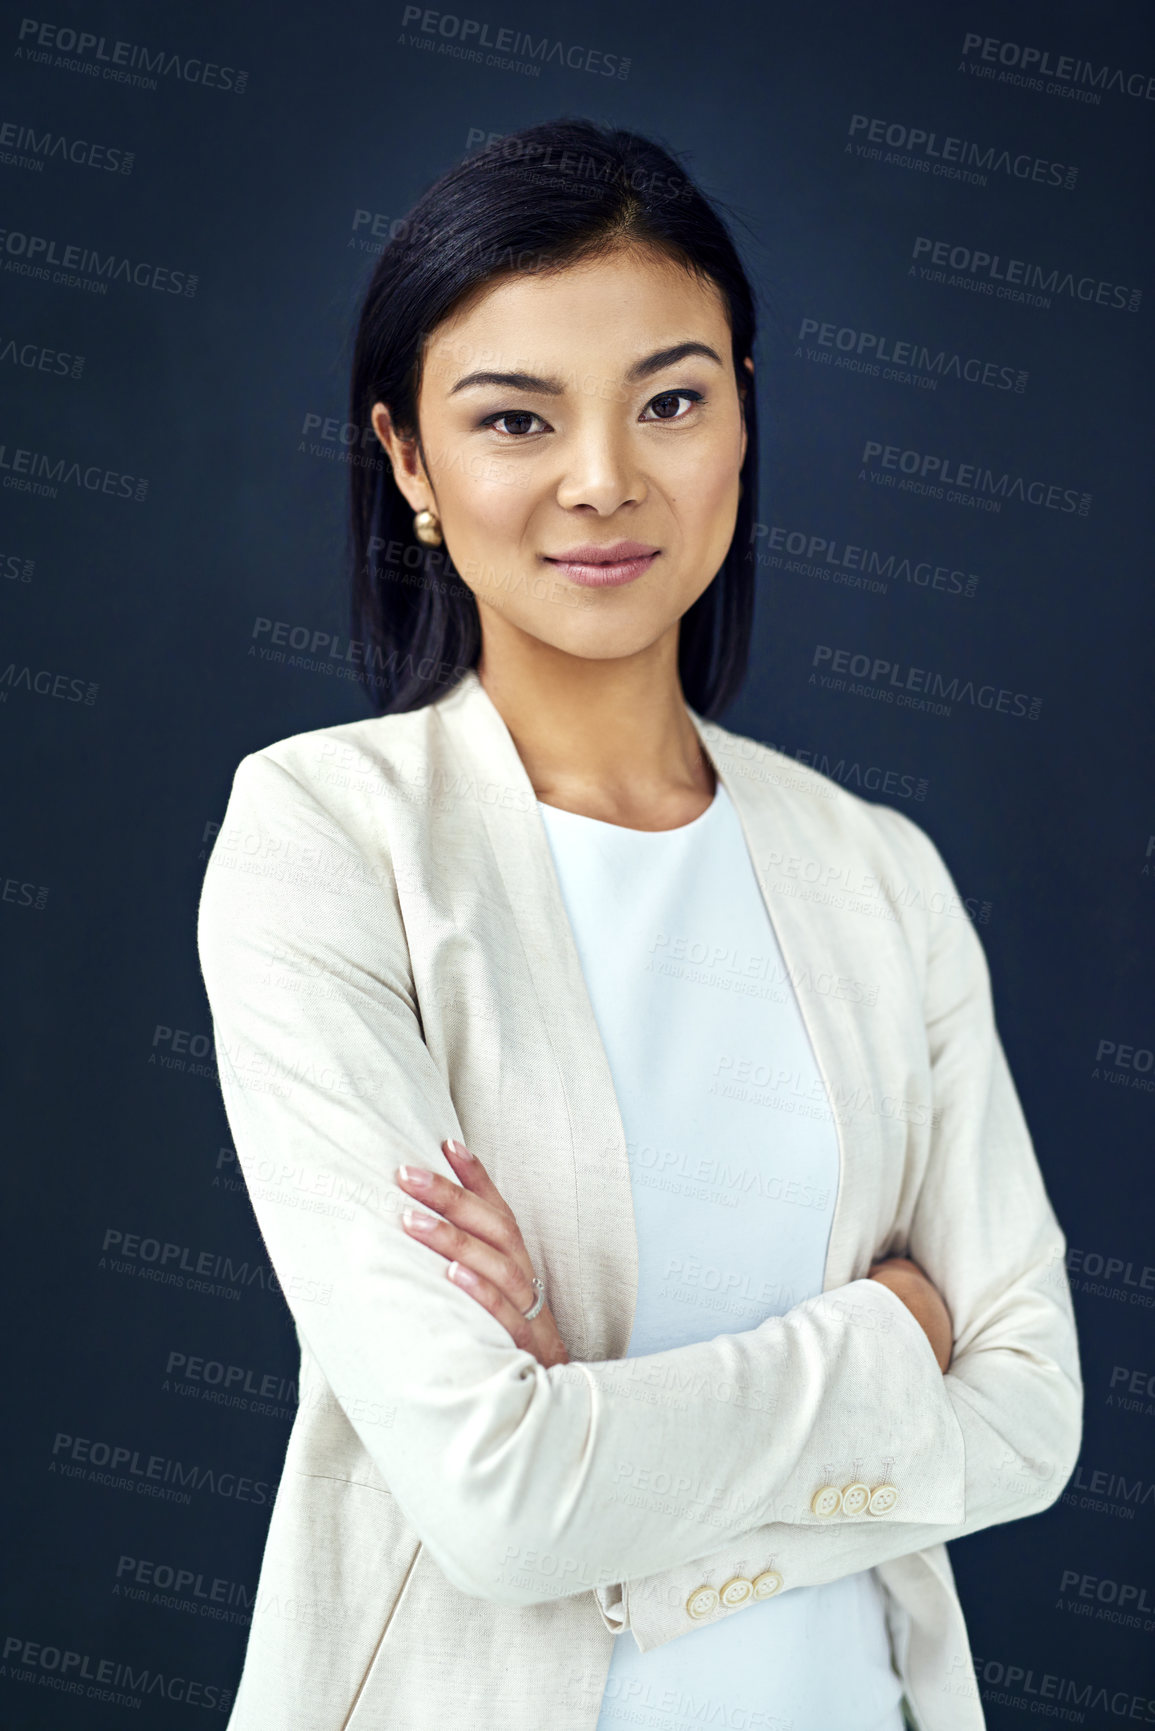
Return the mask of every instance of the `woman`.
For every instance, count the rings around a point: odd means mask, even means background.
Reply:
[[[793,1731],[944,1731],[983,1723],[944,1541],[1051,1505],[1078,1456],[1082,1388],[1059,1232],[995,1030],[983,953],[934,846],[912,822],[710,722],[740,687],[751,619],[756,458],[752,295],[723,223],[666,152],[638,136],[572,121],[530,128],[456,168],[426,194],[378,262],[356,336],[351,415],[385,453],[352,477],[356,617],[376,717],[293,736],[243,759],[206,877],[198,931],[226,1108],[261,1228],[301,1339],[300,1405],[280,1481],[231,1731],[605,1730],[619,1724],[791,1727]]]

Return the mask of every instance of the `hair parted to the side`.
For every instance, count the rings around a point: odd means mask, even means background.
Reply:
[[[424,344],[435,329],[475,291],[510,274],[554,270],[628,245],[651,246],[718,287],[729,319],[734,369],[745,392],[747,443],[735,532],[721,569],[679,623],[679,673],[686,702],[703,717],[716,717],[737,694],[746,671],[754,601],[754,560],[748,556],[757,512],[758,439],[754,385],[742,362],[752,353],[757,322],[753,293],[733,242],[721,217],[665,148],[635,133],[568,118],[524,128],[454,167],[427,190],[382,250],[360,310],[354,344],[349,419],[358,432],[357,449],[381,460],[351,464],[350,558],[352,566],[352,632],[365,648],[358,676],[378,714],[415,710],[445,695],[480,657],[481,627],[475,598],[453,568],[447,549],[423,547],[413,532],[413,515],[372,432],[371,407],[382,400],[400,431],[419,436],[417,409]]]

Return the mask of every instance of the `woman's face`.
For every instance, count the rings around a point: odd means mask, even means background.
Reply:
[[[427,469],[413,441],[399,440],[383,404],[374,408],[374,425],[409,504],[436,511],[453,565],[478,600],[485,652],[508,630],[579,658],[608,659],[639,654],[668,634],[717,573],[732,540],[746,436],[732,360],[730,332],[720,292],[649,249],[623,252],[548,274],[520,275],[501,280],[436,329],[427,344],[417,408]]]

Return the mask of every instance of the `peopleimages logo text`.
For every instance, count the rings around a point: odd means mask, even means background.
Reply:
[[[881,147],[885,145],[891,152],[903,152],[909,165],[928,171],[951,173],[950,164],[966,165],[979,172],[978,178],[985,181],[985,173],[992,173],[1073,190],[1080,172],[1077,167],[991,145],[980,145],[974,141],[868,115],[852,114],[848,129],[848,138],[856,143],[880,148],[860,150],[859,154],[881,159]]]
[[[141,502],[147,497],[149,483],[147,479],[139,478],[97,465],[20,447],[9,448],[8,444],[0,441],[0,487],[56,498],[60,486],[64,485]]]
[[[9,164],[42,171],[46,161],[68,162],[74,165],[127,175],[132,172],[136,153],[86,140],[55,133],[50,130],[39,131],[33,126],[11,121],[0,123],[0,159]]]
[[[1090,87],[1095,90],[1110,90],[1147,101],[1155,100],[1155,75],[1148,72],[1130,71],[1105,63],[1095,63],[1068,55],[1053,55],[1051,50],[1017,43],[968,31],[964,36],[962,51],[964,60],[971,56],[974,63],[1014,69],[1031,81],[1047,78],[1078,87]]]
[[[956,675],[947,680],[940,672],[912,666],[906,667],[900,662],[821,644],[815,646],[811,668],[826,668],[828,672],[810,675],[811,682],[836,690],[856,690],[840,675],[865,684],[867,689],[861,693],[894,701],[894,688],[901,693],[897,700],[901,707],[923,708],[960,703],[1037,721],[1043,699],[986,684],[977,686],[972,679],[963,680]]]
[[[97,249],[11,229],[0,228],[0,251],[5,271],[47,279],[52,269],[57,273],[56,280],[66,277],[69,283],[90,281],[100,293],[105,294],[111,281],[155,291],[194,297],[198,284],[198,276],[114,252],[102,253]]]
[[[631,63],[628,58],[542,36],[536,39],[528,32],[500,26],[492,32],[488,21],[442,12],[415,4],[405,5],[401,22],[403,30],[413,26],[419,34],[440,39],[443,45],[455,44],[463,55],[477,57],[477,50],[486,49],[499,55],[515,55],[537,70],[544,64],[555,62],[560,66],[624,80],[628,75]]]
[[[1045,295],[1067,295],[1070,299],[1136,312],[1141,304],[1142,290],[1088,275],[1080,276],[1056,266],[1045,267],[1036,263],[921,235],[915,238],[910,258],[974,278],[975,282],[1002,285],[1008,289],[1018,286]],[[907,274],[915,275],[916,266],[912,264]]]
[[[944,488],[958,489],[990,500],[993,509],[1004,499],[1017,499],[1024,504],[1085,516],[1089,514],[1092,496],[1087,493],[1004,471],[999,473],[975,463],[959,463],[948,456],[922,452],[867,439],[863,447],[861,460],[864,478],[874,479],[871,469],[900,473],[913,489],[938,493]]]
[[[887,335],[806,316],[801,320],[796,340],[799,345],[813,343],[818,347],[869,362],[891,363],[940,378],[951,378],[1001,390],[1012,390],[1020,394],[1025,390],[1028,374],[1026,370],[940,348],[933,348],[915,339],[899,341]]]
[[[186,56],[141,44],[25,17],[19,24],[17,57],[48,61],[53,55],[71,57],[78,63],[74,69],[115,81],[155,88],[157,77],[175,77],[179,81],[241,94],[247,86],[248,72],[193,56]]]

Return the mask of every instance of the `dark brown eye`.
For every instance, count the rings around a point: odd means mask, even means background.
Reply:
[[[491,423],[495,429],[510,436],[523,436],[533,431],[532,423],[540,417],[529,411],[508,411],[494,417]],[[500,426],[501,421],[508,424],[504,427]]]
[[[649,411],[653,411],[653,418],[669,421],[685,419],[695,406],[703,400],[701,393],[689,390],[681,390],[676,392],[663,393],[653,398],[647,406],[647,418],[649,418]],[[688,404],[688,408],[679,412],[679,404]]]

